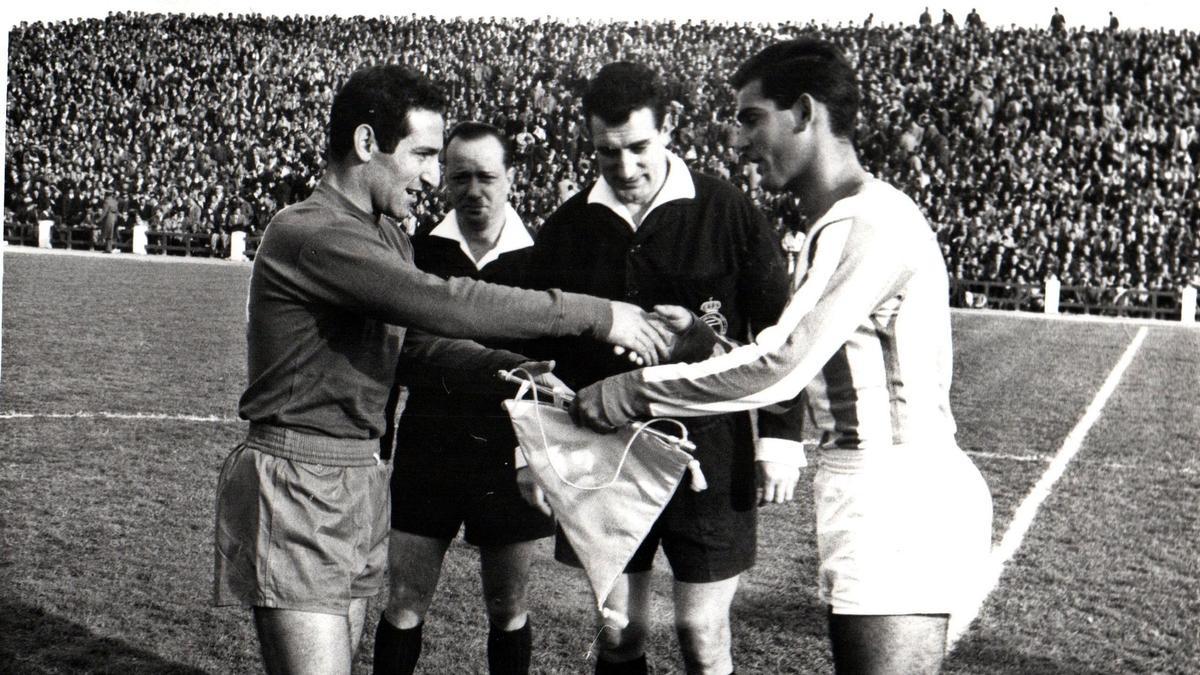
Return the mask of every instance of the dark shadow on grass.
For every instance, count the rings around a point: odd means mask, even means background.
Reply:
[[[751,627],[777,631],[781,627],[800,636],[810,636],[824,641],[828,634],[827,608],[815,597],[798,591],[768,592],[747,592],[743,589],[735,599],[732,612],[735,622]]]
[[[1061,660],[1023,651],[1017,646],[1001,643],[983,636],[965,638],[945,662],[944,672],[950,675],[958,673],[970,674],[985,673],[992,675],[1104,675],[1115,671],[1097,669],[1075,659]]]
[[[97,673],[195,675],[206,675],[204,670],[168,661],[151,652],[116,639],[97,636],[87,628],[34,606],[0,597],[0,672],[36,675],[55,673]]]

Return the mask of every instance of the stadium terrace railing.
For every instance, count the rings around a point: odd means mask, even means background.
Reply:
[[[246,237],[246,244],[244,254],[248,260],[253,260],[257,250],[262,238],[262,235],[252,235]]]
[[[1054,314],[1064,313],[1152,319],[1195,323],[1200,321],[1197,305],[1197,288],[1193,286],[1171,291],[1088,287],[1079,285],[1064,286],[1056,279],[1049,279],[1043,284],[950,278],[950,305],[962,308],[986,308]],[[179,233],[149,230],[144,226],[134,226],[132,233],[122,230],[113,244],[114,249],[140,254],[149,254],[212,257],[211,235],[200,233]],[[104,250],[104,244],[97,241],[92,227],[59,228],[57,233],[48,220],[37,224],[6,222],[3,227],[4,240],[12,245],[95,250]],[[229,257],[235,260],[252,260],[262,237],[236,232],[231,235]]]
[[[1192,324],[1200,319],[1197,304],[1197,288],[1193,285],[1180,290],[1151,290],[1095,287],[1079,285],[1064,286],[1056,279],[1049,279],[1043,284],[963,279],[950,278],[950,301],[952,306],[964,308],[987,308],[1056,314],[1064,313],[1179,321]]]
[[[145,250],[146,254],[181,255],[191,257],[212,257],[214,252],[211,245],[211,236],[203,233],[174,232],[147,230],[146,235],[147,239]]]
[[[38,246],[38,233],[36,224],[26,223],[5,222],[3,226],[3,237],[4,241],[11,245],[28,246]]]
[[[62,227],[49,219],[34,223],[5,222],[3,226],[4,241],[12,245],[77,250],[115,250],[142,255],[175,255],[189,257],[226,257],[236,260],[252,260],[262,235],[249,236],[243,231],[234,232],[228,237],[225,250],[215,251],[213,245],[213,236],[208,233],[173,232],[151,229],[143,224],[118,229],[112,242],[104,242],[100,236],[98,228],[90,226]]]
[[[101,238],[99,226],[85,225],[69,226],[23,223],[5,222],[4,227],[4,240],[10,244],[74,250],[118,250],[131,253],[132,242],[127,231],[117,231],[111,244],[104,242]]]

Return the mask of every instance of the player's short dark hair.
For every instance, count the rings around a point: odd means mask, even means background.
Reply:
[[[378,65],[361,68],[353,73],[336,94],[331,108],[328,131],[327,160],[340,161],[352,149],[354,130],[364,123],[372,127],[381,151],[388,153],[393,152],[401,139],[412,132],[407,115],[414,110],[423,110],[443,114],[446,103],[442,90],[427,78],[411,68],[401,65]]]
[[[642,64],[628,61],[619,61],[605,65],[590,82],[582,100],[585,119],[590,128],[592,116],[598,117],[608,125],[618,125],[626,122],[635,110],[649,108],[653,115],[656,128],[661,128],[664,122],[667,101],[662,80],[654,70]]]
[[[476,121],[465,121],[455,125],[449,133],[446,140],[447,148],[452,140],[459,138],[466,142],[489,137],[494,138],[500,145],[502,149],[502,157],[503,165],[507,169],[512,167],[511,158],[513,151],[513,142],[503,131],[493,125]]]
[[[756,80],[760,80],[764,97],[772,101],[782,109],[790,109],[802,94],[806,93],[829,109],[831,131],[837,136],[852,139],[861,100],[856,74],[841,51],[830,42],[813,38],[798,38],[769,45],[741,64],[732,77],[731,84],[737,89],[741,89]]]

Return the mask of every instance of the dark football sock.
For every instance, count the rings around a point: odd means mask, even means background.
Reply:
[[[398,629],[381,616],[377,628],[375,637],[373,674],[378,675],[412,675],[421,652],[423,622],[410,629]]]
[[[648,675],[646,656],[644,654],[632,660],[615,663],[597,659],[594,671],[595,675]]]
[[[521,628],[511,631],[501,631],[494,626],[490,627],[487,643],[487,655],[490,675],[526,675],[530,669],[532,646],[532,632],[529,619]]]

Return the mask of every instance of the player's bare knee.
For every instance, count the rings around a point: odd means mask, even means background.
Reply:
[[[728,623],[716,617],[698,616],[677,619],[675,626],[681,649],[688,672],[711,672],[713,667],[728,661],[730,648],[730,636]]]
[[[648,626],[639,621],[632,620],[623,628],[618,628],[608,623],[601,623],[596,642],[597,649],[610,660],[621,661],[637,657],[644,653],[646,640],[648,633]]]
[[[485,604],[490,624],[506,631],[515,630],[521,627],[526,621],[528,609],[526,598],[523,593],[511,593],[507,594],[491,594],[485,597]]]
[[[390,624],[402,630],[412,628],[422,622],[432,599],[432,589],[424,589],[395,579],[389,589],[388,598],[383,614]]]

